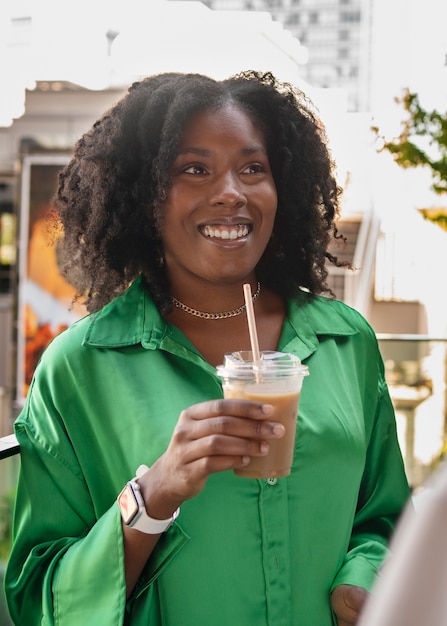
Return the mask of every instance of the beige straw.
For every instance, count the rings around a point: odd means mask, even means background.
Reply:
[[[243,285],[244,294],[247,314],[250,338],[251,345],[253,357],[254,362],[260,362],[260,355],[256,325],[252,297],[251,287],[248,283]]]

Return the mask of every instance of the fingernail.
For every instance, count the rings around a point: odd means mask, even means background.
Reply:
[[[272,430],[273,434],[278,435],[283,435],[285,432],[285,428],[283,424],[279,423],[275,423],[272,428]]]
[[[269,447],[268,443],[264,442],[261,442],[259,446],[259,448],[260,452],[264,454],[268,452],[269,448]]]
[[[273,405],[269,404],[263,404],[262,406],[262,410],[263,414],[268,415],[272,415],[274,410],[274,409]]]

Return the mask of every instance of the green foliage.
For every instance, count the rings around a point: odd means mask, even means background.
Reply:
[[[424,218],[433,223],[437,225],[444,230],[447,231],[447,214],[445,209],[439,208],[427,208],[425,209],[423,208],[418,210]]]
[[[15,488],[5,495],[0,495],[0,561],[2,560],[6,561],[8,558],[11,546],[12,536],[12,523],[15,494]]]
[[[11,621],[8,610],[6,604],[6,599],[4,593],[4,583],[5,563],[0,560],[0,626],[13,626],[13,622]]]
[[[442,228],[447,231],[447,216],[443,214],[439,214],[434,217],[429,218],[430,220],[431,221],[437,224]]]
[[[382,136],[383,144],[381,150],[385,150],[392,154],[394,159],[398,165],[404,168],[417,167],[421,166],[430,168],[433,181],[432,189],[439,195],[447,193],[447,113],[441,114],[437,110],[427,111],[421,105],[417,94],[406,90],[401,98],[395,100],[402,105],[407,116],[402,122],[400,136],[388,142]],[[380,137],[380,130],[376,127],[372,130]]]

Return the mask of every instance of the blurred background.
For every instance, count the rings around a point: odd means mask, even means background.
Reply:
[[[447,115],[447,4],[434,0],[189,0],[101,0],[66,3],[60,0],[2,0],[0,7],[0,325],[0,432],[5,447],[11,440],[13,420],[22,407],[35,364],[50,338],[86,312],[70,306],[73,292],[58,273],[54,246],[49,246],[44,226],[59,169],[67,162],[74,143],[102,113],[121,97],[130,83],[146,75],[166,71],[198,71],[220,79],[245,68],[271,72],[301,88],[311,97],[325,126],[343,193],[340,229],[348,238],[348,247],[333,251],[352,262],[355,272],[330,268],[330,284],[338,297],[362,312],[377,333],[397,414],[400,439],[409,479],[416,491],[443,458],[447,437],[446,369],[447,323],[444,273],[447,266],[447,202],[444,190],[433,190],[433,167],[401,167],[386,144],[408,135],[408,110],[405,106],[404,94],[415,94],[424,110],[439,113],[419,136],[421,148],[434,157],[431,163],[447,163],[439,138]],[[8,493],[13,492],[19,456],[0,461],[0,523],[0,534],[8,538]]]

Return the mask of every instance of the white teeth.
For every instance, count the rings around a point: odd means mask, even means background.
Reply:
[[[241,225],[229,229],[224,227],[220,227],[204,226],[203,231],[204,235],[211,238],[215,238],[235,240],[235,239],[247,236],[249,232],[249,229],[247,225]]]

